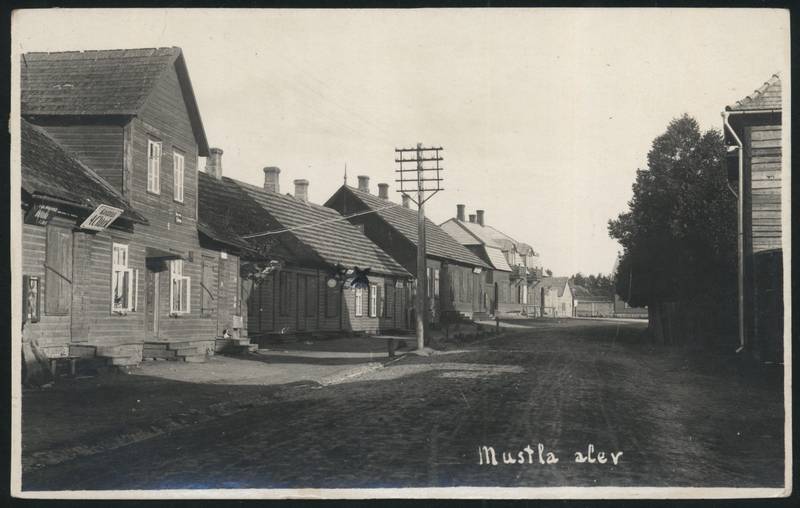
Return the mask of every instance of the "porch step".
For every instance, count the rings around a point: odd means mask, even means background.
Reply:
[[[154,359],[158,358],[175,359],[177,358],[176,352],[171,350],[163,349],[144,349],[142,355],[143,359]]]

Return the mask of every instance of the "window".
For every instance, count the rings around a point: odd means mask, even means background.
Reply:
[[[156,194],[160,194],[160,167],[162,148],[161,142],[150,139],[148,142],[148,155],[147,178],[147,191]]]
[[[566,304],[565,302],[561,302],[561,308],[562,312],[565,312],[566,310]]]
[[[354,306],[355,316],[359,317],[363,316],[363,292],[362,288],[354,288]]]
[[[440,273],[439,269],[434,269],[433,291],[434,297],[439,297],[439,285],[440,281],[439,277]]]
[[[377,317],[377,296],[378,288],[376,284],[370,284],[369,289],[369,317]]]
[[[528,304],[528,287],[527,285],[523,285],[521,286],[522,292],[522,298],[521,303],[524,304]]]
[[[427,269],[427,283],[426,294],[429,298],[432,294],[433,282],[433,270],[430,266]]]
[[[123,313],[135,310],[137,298],[138,280],[138,272],[129,268],[128,245],[113,243],[112,246],[112,312]]]
[[[191,293],[190,286],[191,281],[189,276],[183,276],[183,260],[174,260],[170,262],[170,308],[172,314],[183,314],[190,313],[190,297]]]
[[[492,284],[494,282],[493,279],[493,271],[491,270],[486,270],[485,272],[486,276],[486,280],[484,281],[488,284]]]
[[[173,156],[173,200],[179,202],[184,202],[184,155],[174,151]]]
[[[45,312],[49,315],[65,315],[69,313],[71,300],[72,268],[72,235],[70,229],[47,225],[47,232],[45,260]]]
[[[286,272],[280,272],[279,286],[279,311],[280,315],[285,316],[289,315],[290,301],[290,273]]]

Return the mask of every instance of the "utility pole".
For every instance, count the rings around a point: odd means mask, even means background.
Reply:
[[[422,350],[425,345],[425,326],[428,307],[427,293],[428,289],[426,254],[426,234],[424,205],[426,201],[442,190],[440,173],[443,169],[439,163],[443,159],[440,155],[441,147],[424,148],[421,143],[417,143],[416,148],[395,148],[396,156],[395,162],[399,164],[399,168],[395,170],[399,177],[395,181],[400,183],[400,188],[396,191],[408,197],[418,205],[417,278],[417,283],[415,304],[417,349]],[[404,168],[402,163],[415,163],[415,167],[411,169]],[[435,167],[426,167],[425,162],[435,162]],[[414,157],[405,157],[409,153]],[[409,193],[416,193],[416,198]],[[406,177],[407,172],[413,174]]]

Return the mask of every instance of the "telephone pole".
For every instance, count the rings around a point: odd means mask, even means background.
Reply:
[[[396,155],[395,162],[399,164],[399,168],[395,170],[399,177],[395,181],[400,183],[400,188],[396,191],[408,197],[417,204],[418,208],[417,275],[417,283],[415,305],[417,346],[418,350],[423,350],[425,343],[425,326],[428,307],[428,288],[426,256],[426,234],[424,205],[426,201],[442,190],[440,173],[443,169],[439,164],[443,159],[440,155],[441,147],[424,148],[421,143],[417,143],[416,148],[395,148]],[[413,169],[404,168],[402,163],[415,163]],[[430,167],[434,161],[436,167]],[[416,193],[416,200],[411,194]],[[405,155],[411,154],[412,158]]]

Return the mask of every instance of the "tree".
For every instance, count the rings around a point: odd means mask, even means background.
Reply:
[[[736,200],[728,188],[723,164],[725,149],[721,134],[714,129],[701,134],[697,121],[686,114],[670,122],[665,133],[655,138],[647,158],[647,169],[638,169],[628,210],[609,222],[609,235],[621,243],[624,250],[615,277],[617,294],[633,306],[647,306],[652,310],[663,302],[700,302],[725,307],[735,302],[736,244]]]

